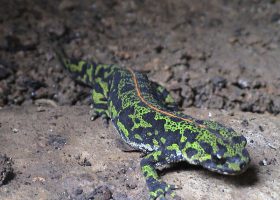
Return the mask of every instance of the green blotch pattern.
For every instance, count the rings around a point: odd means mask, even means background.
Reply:
[[[85,61],[81,61],[79,62],[78,63],[78,64],[67,63],[69,67],[68,68],[70,71],[75,73],[76,72],[81,72],[83,67],[86,63]]]
[[[93,65],[90,65],[90,66],[87,70],[86,72],[88,77],[89,77],[89,81],[92,82],[93,82],[93,77],[92,76],[93,72],[94,68],[93,70]]]
[[[143,139],[139,134],[135,134],[134,137],[139,140],[142,141],[143,141]]]
[[[149,165],[145,165],[142,167],[142,171],[145,177],[148,178],[158,179],[159,178],[158,175],[155,170],[154,167],[153,167]]]
[[[99,84],[103,91],[103,93],[102,94],[104,98],[108,98],[109,87],[108,89],[108,83],[104,82],[101,78],[96,78],[95,80],[97,84]]]
[[[159,143],[154,137],[153,142],[153,143],[155,147],[159,147]]]
[[[173,144],[169,146],[167,146],[168,151],[169,150],[175,150],[176,152],[180,152],[180,148],[179,148],[178,144]]]
[[[162,144],[165,144],[166,143],[166,139],[163,137],[161,137],[160,140]]]
[[[118,128],[119,126],[120,132],[121,130],[128,139],[129,133],[129,132],[124,125],[125,124],[122,124],[118,119],[117,124]]]
[[[130,115],[128,115],[131,119],[133,121],[133,125],[132,130],[138,129],[139,127],[144,128],[152,127],[152,124],[144,120],[143,117],[144,115],[150,112],[150,109],[142,106],[136,105],[135,105],[134,109],[134,113]]]
[[[109,108],[108,108],[110,112],[110,117],[113,119],[117,117],[118,113],[115,107],[116,106],[114,106],[112,101],[110,101],[109,106]]]
[[[160,180],[155,167],[172,162],[186,161],[192,164],[201,164],[205,161],[214,161],[211,157],[219,152],[219,146],[225,147],[224,160],[235,156],[240,157],[240,161],[249,164],[249,157],[242,154],[246,144],[246,140],[241,138],[243,136],[228,128],[216,122],[207,120],[199,122],[203,124],[198,125],[196,121],[192,122],[177,119],[154,110],[145,104],[137,95],[132,74],[127,70],[119,68],[113,65],[95,64],[89,64],[84,61],[72,63],[67,59],[61,58],[64,65],[70,72],[74,73],[76,78],[92,87],[92,92],[91,97],[93,101],[94,111],[100,116],[106,115],[111,118],[119,133],[126,142],[132,146],[143,150],[147,155],[142,159],[146,162],[141,163],[141,169],[146,179],[149,188],[153,188],[150,194],[151,199],[161,198],[164,199],[167,192],[170,192],[170,186]],[[172,111],[175,105],[175,101],[165,88],[159,85],[153,84],[144,76],[139,73],[135,73],[142,96],[149,104],[157,108],[179,116],[185,116],[180,112]],[[218,171],[220,174],[230,168],[235,174],[240,171],[240,163],[232,163],[228,162],[224,165],[218,162],[211,165],[213,171]],[[187,152],[189,150],[194,150],[189,158]],[[233,142],[236,138],[242,142]],[[207,147],[210,147],[206,152]]]
[[[155,118],[155,120],[165,120],[164,127],[164,128],[166,132],[170,131],[174,132],[179,131],[180,134],[182,134],[184,133],[186,129],[191,130],[196,127],[192,124],[187,123],[189,122],[184,121],[176,122],[171,119],[171,117],[164,115],[160,113],[156,113]]]
[[[107,104],[107,101],[104,100],[104,95],[103,94],[98,92],[94,90],[92,92],[92,99],[94,99],[95,103],[98,104]]]

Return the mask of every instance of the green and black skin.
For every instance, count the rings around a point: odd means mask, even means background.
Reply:
[[[159,199],[163,200],[175,196],[173,191],[174,187],[162,181],[157,173],[156,168],[166,164],[184,161],[194,165],[199,165],[207,169],[221,174],[232,175],[240,174],[245,171],[249,164],[250,160],[249,154],[246,148],[246,140],[244,136],[221,124],[213,121],[205,120],[199,120],[179,112],[175,103],[167,90],[155,83],[149,81],[146,75],[129,69],[121,68],[115,65],[99,64],[93,62],[79,61],[74,61],[65,57],[61,51],[57,51],[59,59],[63,64],[73,75],[75,79],[88,85],[92,88],[91,97],[93,108],[91,113],[93,119],[99,116],[106,118],[110,118],[122,139],[128,144],[135,149],[144,152],[145,156],[141,159],[141,169],[146,181],[149,191],[150,199]]]

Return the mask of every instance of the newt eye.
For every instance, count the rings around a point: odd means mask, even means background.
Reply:
[[[212,158],[216,164],[218,164],[222,165],[226,163],[226,159],[222,157],[218,154],[216,155],[212,155]]]

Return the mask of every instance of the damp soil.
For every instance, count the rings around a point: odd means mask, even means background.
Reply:
[[[69,57],[110,64],[117,64],[121,67],[129,67],[147,74],[150,79],[166,87],[181,107],[189,113],[195,107],[204,119],[206,114],[223,111],[227,124],[238,117],[242,116],[235,125],[235,129],[242,130],[247,137],[252,118],[258,120],[258,129],[264,141],[250,144],[255,145],[253,149],[259,149],[256,160],[257,172],[272,178],[273,172],[263,170],[268,166],[279,166],[279,157],[273,157],[272,152],[280,150],[276,144],[266,151],[265,145],[267,141],[273,141],[271,134],[279,135],[280,88],[280,1],[276,0],[227,1],[223,0],[204,1],[176,0],[162,0],[158,1],[146,0],[91,0],[76,1],[72,0],[50,1],[16,0],[1,0],[0,13],[0,109],[0,142],[0,198],[13,199],[72,199],[146,199],[147,193],[143,178],[136,172],[139,167],[138,152],[124,154],[124,161],[109,157],[115,149],[105,151],[100,142],[92,143],[89,135],[87,144],[69,144],[70,137],[85,137],[85,133],[79,132],[75,133],[67,127],[77,125],[93,137],[94,132],[103,133],[100,139],[106,146],[108,130],[97,122],[87,123],[88,115],[85,108],[80,111],[80,106],[88,106],[90,89],[75,82],[60,65],[54,53],[55,45],[59,44],[66,52]],[[205,176],[195,179],[201,171],[191,170],[190,176],[179,176],[179,182],[186,184],[193,183],[188,190],[192,191],[187,197],[198,199],[218,198],[240,199],[246,190],[242,184],[236,184],[222,177],[215,177],[215,187],[210,184],[212,177]],[[270,181],[264,183],[265,177],[259,184],[251,183],[254,187],[261,187],[259,196],[268,199],[277,199],[279,192],[264,186]],[[19,126],[24,127],[30,124],[23,134],[17,133]],[[45,125],[52,117],[54,122],[44,129],[40,125]],[[48,114],[50,108],[53,112],[62,109],[58,115]],[[59,127],[59,132],[51,132],[52,127]],[[209,181],[208,187],[200,187],[200,184]],[[74,120],[72,115],[84,115]],[[254,142],[257,133],[249,137]],[[45,116],[41,120],[39,113]],[[100,144],[100,148],[92,148]],[[132,181],[126,177],[134,177]],[[79,172],[81,168],[87,171]],[[224,119],[218,117],[219,122]],[[62,184],[61,180],[67,177]]]

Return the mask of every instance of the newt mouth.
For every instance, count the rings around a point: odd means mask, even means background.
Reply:
[[[240,163],[235,163],[236,167],[234,169],[230,167],[230,163],[226,162],[222,165],[218,164],[215,162],[211,160],[208,160],[201,163],[202,166],[210,171],[212,171],[220,174],[229,175],[237,175],[241,174],[246,171],[249,165],[250,160],[247,162],[244,161]]]

